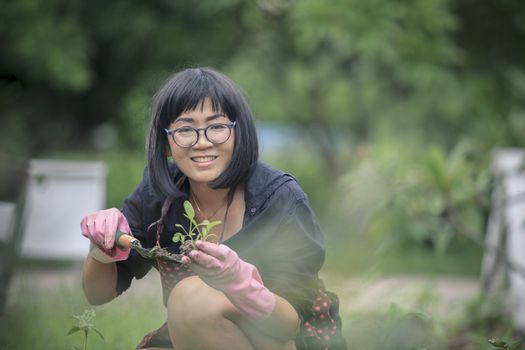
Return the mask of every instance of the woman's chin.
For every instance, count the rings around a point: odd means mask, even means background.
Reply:
[[[188,174],[188,177],[192,182],[197,183],[209,183],[216,179],[219,175],[217,172],[204,172],[201,171],[197,172],[193,172],[190,174]]]

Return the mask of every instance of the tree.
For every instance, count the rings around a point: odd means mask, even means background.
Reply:
[[[113,1],[67,2],[59,1],[20,0],[15,2],[3,1],[0,27],[2,80],[0,100],[3,127],[0,136],[2,148],[8,153],[37,155],[56,148],[91,148],[90,136],[97,126],[107,123],[123,127],[125,140],[143,144],[143,137],[138,140],[130,131],[137,127],[143,128],[147,122],[147,108],[142,108],[140,116],[129,116],[130,111],[138,110],[133,104],[136,99],[142,99],[146,105],[154,90],[167,73],[181,67],[195,65],[211,65],[220,66],[243,39],[242,30],[238,30],[237,14],[246,5],[239,1],[204,1],[188,6],[179,2],[159,1],[141,2]]]
[[[58,148],[92,148],[92,134],[108,123],[118,129],[121,143],[128,146],[142,146],[150,98],[168,72],[192,65],[210,65],[226,71],[245,89],[259,119],[293,122],[311,142],[331,175],[336,176],[346,170],[354,150],[384,136],[438,143],[450,150],[459,137],[478,138],[488,147],[495,144],[523,145],[525,80],[523,58],[525,29],[520,24],[525,12],[525,5],[516,0],[475,3],[471,0],[391,0],[274,1],[208,0],[191,3],[171,1],[127,2],[122,0],[102,2],[20,0],[15,2],[3,1],[0,25],[0,58],[1,76],[0,113],[2,120],[0,135],[2,150],[18,154],[37,155]]]
[[[260,11],[251,15],[248,34],[252,38],[227,68],[252,96],[257,114],[265,118],[295,123],[309,135],[331,175],[336,177],[348,168],[349,158],[344,156],[342,149],[351,147],[355,149],[385,135],[406,140],[414,138],[424,143],[435,142],[448,149],[452,148],[460,136],[480,139],[488,148],[494,144],[522,142],[513,137],[516,121],[511,112],[521,103],[518,97],[508,93],[513,85],[523,85],[523,67],[518,65],[520,54],[523,49],[521,31],[517,19],[523,11],[517,11],[515,24],[506,30],[510,43],[503,46],[515,57],[513,67],[497,67],[485,57],[474,39],[479,32],[485,39],[483,27],[489,18],[472,15],[470,1],[451,2],[446,0],[414,1],[397,0],[393,1],[368,0],[319,2],[314,0],[291,2],[275,11]],[[495,6],[500,8],[499,14],[523,7],[513,0],[496,5],[476,3],[477,11],[483,14]],[[495,91],[494,82],[505,86],[505,97]],[[499,17],[498,22],[506,22],[506,17]],[[496,35],[490,35],[494,41],[499,41]],[[259,42],[256,47],[248,43]],[[510,80],[509,71],[515,76]],[[492,66],[486,71],[483,66]],[[484,42],[483,47],[492,45]]]

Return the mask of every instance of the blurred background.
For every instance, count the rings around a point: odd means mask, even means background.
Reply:
[[[329,289],[340,295],[345,334],[352,349],[494,349],[488,339],[499,337],[501,348],[523,340],[525,326],[516,321],[506,279],[489,289],[481,271],[496,185],[503,180],[490,169],[498,149],[518,150],[525,145],[525,3],[517,0],[487,1],[459,0],[251,0],[152,1],[0,0],[0,201],[23,203],[34,174],[26,171],[33,160],[44,159],[102,163],[103,207],[118,207],[140,181],[144,164],[144,144],[152,96],[169,74],[187,67],[210,66],[227,73],[243,90],[256,115],[264,162],[295,175],[309,196],[327,238],[327,259],[322,275]],[[13,229],[16,233],[2,242],[4,261],[3,285],[6,301],[0,321],[0,347],[12,349],[70,349],[82,342],[80,335],[65,336],[87,305],[80,289],[80,262],[76,259],[32,259],[18,256],[24,235],[39,233]],[[156,276],[150,276],[111,305],[96,307],[96,323],[106,340],[90,335],[92,349],[134,348],[143,334],[165,321]],[[68,199],[73,211],[84,199],[73,194]],[[19,213],[14,228],[30,219]],[[66,221],[68,208],[55,210]],[[508,272],[517,269],[504,260]]]

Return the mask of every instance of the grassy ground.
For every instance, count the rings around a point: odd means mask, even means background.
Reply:
[[[487,341],[491,335],[508,336],[509,322],[504,315],[504,299],[482,300],[478,298],[455,300],[460,303],[446,304],[437,282],[429,278],[405,277],[401,278],[389,277],[378,284],[366,284],[376,278],[369,275],[347,276],[341,270],[336,276],[325,270],[322,276],[330,290],[335,291],[340,297],[344,332],[351,349],[389,350],[394,349],[461,349],[465,350],[492,349]],[[80,266],[57,265],[53,267],[26,266],[20,269],[12,285],[7,312],[0,316],[0,349],[22,350],[31,349],[67,349],[82,348],[83,338],[81,332],[67,337],[68,330],[78,322],[72,316],[79,315],[86,309],[94,309],[96,313],[94,324],[104,334],[105,342],[94,333],[89,336],[88,349],[134,349],[144,334],[158,327],[166,319],[165,310],[162,305],[158,277],[153,274],[134,282],[133,288],[109,304],[95,307],[89,306],[84,299],[80,285]],[[450,346],[459,342],[462,346]]]
[[[63,267],[59,268],[45,268],[25,267],[13,281],[8,306],[4,315],[0,316],[0,349],[26,350],[31,349],[74,349],[74,345],[82,350],[83,338],[82,332],[67,336],[68,331],[78,322],[73,316],[82,314],[85,309],[94,309],[96,313],[95,324],[105,337],[105,342],[94,333],[88,335],[88,349],[134,349],[144,334],[160,326],[165,318],[165,310],[162,305],[160,296],[150,293],[137,294],[132,292],[126,293],[109,304],[94,307],[87,304],[80,287],[80,268]],[[156,284],[152,291],[158,291]]]
[[[342,271],[351,276],[366,274],[393,274],[464,275],[472,276],[479,275],[483,250],[473,245],[467,249],[452,248],[445,254],[437,254],[432,251],[414,246],[391,248],[385,251],[379,249],[378,244],[362,238],[349,237],[343,241],[327,236],[327,256],[325,267],[328,271]]]

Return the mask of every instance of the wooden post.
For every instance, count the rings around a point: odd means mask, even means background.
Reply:
[[[482,282],[486,291],[502,285],[503,276],[508,277],[509,287],[508,292],[512,315],[513,325],[517,330],[525,331],[525,149],[502,149],[495,152],[493,158],[492,170],[496,182],[491,212],[486,239],[486,245],[482,268]]]
[[[27,163],[0,155],[0,180],[4,186],[0,192],[0,199],[9,202],[14,203],[15,207],[11,223],[9,223],[9,230],[6,234],[5,238],[0,244],[0,314],[4,314],[10,281],[16,267],[19,255],[23,231],[23,215],[25,199],[25,194],[27,178]]]

